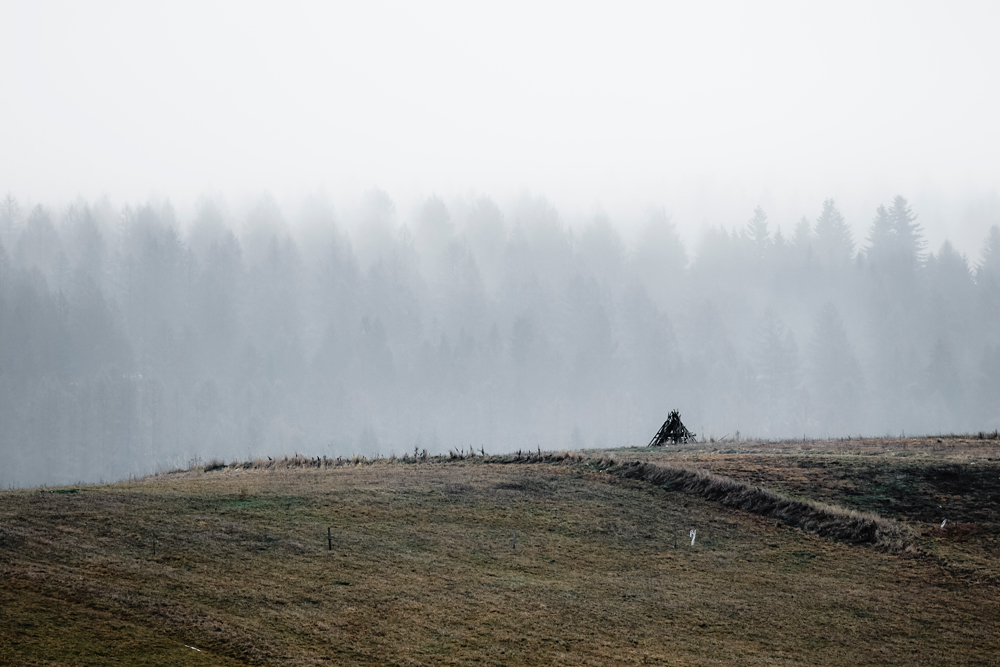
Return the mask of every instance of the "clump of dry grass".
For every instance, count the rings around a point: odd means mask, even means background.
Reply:
[[[208,472],[216,470],[220,470],[226,467],[225,461],[217,458],[213,458],[204,465],[204,471]]]

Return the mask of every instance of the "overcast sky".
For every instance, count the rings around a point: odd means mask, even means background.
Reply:
[[[989,223],[1000,222],[1000,125],[997,114],[1000,97],[1000,2],[774,3],[377,3],[50,3],[34,1],[0,3],[0,188],[24,200],[48,202],[107,194],[120,203],[159,195],[184,204],[207,192],[237,197],[267,189],[280,198],[321,189],[336,197],[379,186],[401,201],[435,193],[446,197],[476,192],[502,200],[524,192],[547,195],[569,217],[600,209],[622,218],[650,206],[664,206],[688,232],[703,222],[741,225],[759,202],[786,231],[801,214],[818,215],[822,199],[834,196],[855,228],[865,229],[876,205],[904,193],[919,211],[933,246],[947,235],[974,255]]]

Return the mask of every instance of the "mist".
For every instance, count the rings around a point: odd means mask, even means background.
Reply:
[[[733,225],[705,227],[695,247],[686,246],[667,212],[654,208],[626,225],[636,231],[629,242],[605,213],[571,226],[545,197],[525,196],[501,205],[484,196],[448,201],[432,196],[403,213],[385,191],[376,190],[343,211],[321,197],[306,198],[287,211],[266,195],[237,215],[220,202],[203,198],[191,220],[180,220],[169,202],[124,205],[80,200],[57,211],[38,205],[26,210],[9,194],[0,212],[0,404],[5,486],[115,479],[214,458],[230,460],[298,453],[311,456],[387,456],[417,451],[546,449],[645,445],[670,409],[679,408],[687,425],[705,439],[778,438],[942,433],[1000,428],[1000,228],[994,225],[971,260],[947,242],[928,248],[916,211],[899,195],[871,212],[866,237],[857,239],[832,199],[785,229],[774,226],[761,206]]]
[[[999,88],[991,84],[1000,54],[1000,10],[995,3],[842,3],[827,7],[778,2],[613,7],[575,3],[508,3],[494,8],[445,2],[336,4],[173,3],[167,7],[109,3],[11,2],[0,8],[0,302],[0,486],[117,479],[218,457],[387,455],[474,447],[488,452],[645,444],[673,408],[705,439],[821,437],[992,430],[1000,428],[1000,163]]]

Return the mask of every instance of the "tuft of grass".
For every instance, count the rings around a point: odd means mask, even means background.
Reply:
[[[224,461],[218,458],[214,458],[209,461],[205,464],[203,468],[204,472],[209,472],[223,469],[227,466]]]

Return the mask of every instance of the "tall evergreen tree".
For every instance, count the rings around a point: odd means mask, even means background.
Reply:
[[[852,234],[832,199],[828,199],[823,202],[823,209],[821,214],[817,219],[815,230],[816,244],[819,257],[828,267],[839,268],[846,266],[853,257],[854,249],[854,243]]]
[[[931,255],[928,259],[928,272],[936,288],[954,298],[964,296],[973,286],[972,276],[967,257],[956,250],[947,238],[936,255]]]
[[[771,241],[768,229],[768,223],[766,214],[760,205],[755,208],[753,217],[748,221],[745,234],[750,243],[755,259],[759,262],[763,260],[765,256]]]
[[[983,330],[989,332],[995,332],[1000,326],[1000,226],[993,225],[990,230],[982,248],[980,261],[976,269],[975,275],[979,301],[977,309]]]
[[[893,250],[895,234],[888,210],[883,205],[879,205],[869,230],[868,239],[868,246],[865,253],[870,262],[877,266],[882,265],[891,254]]]
[[[792,243],[793,248],[803,257],[809,252],[814,238],[811,224],[806,216],[803,216],[796,225],[793,232]]]
[[[60,235],[54,224],[48,211],[39,204],[32,209],[19,236],[16,248],[16,256],[21,266],[26,269],[37,269],[48,280],[51,287],[58,290],[66,287],[69,267]]]
[[[894,198],[892,207],[889,211],[889,217],[895,241],[895,249],[908,264],[918,264],[922,261],[925,242],[922,236],[922,228],[916,221],[917,216],[913,213],[905,197],[898,195]]]
[[[986,239],[984,240],[981,252],[981,259],[976,270],[977,280],[980,280],[988,275],[992,275],[995,279],[1000,280],[1000,226],[994,224],[990,229]]]

